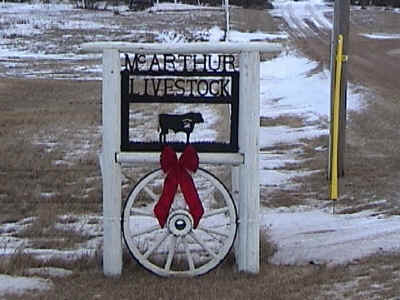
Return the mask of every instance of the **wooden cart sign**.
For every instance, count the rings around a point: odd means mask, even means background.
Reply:
[[[187,143],[191,143],[198,152],[238,152],[239,73],[236,69],[235,55],[226,54],[213,55],[209,54],[156,54],[152,55],[138,54],[131,55],[125,54],[125,64],[121,72],[121,151],[129,152],[140,151],[161,151],[165,143],[171,146],[177,151],[182,151]],[[210,105],[219,105],[219,109],[210,109]],[[218,111],[217,121],[214,112]]]

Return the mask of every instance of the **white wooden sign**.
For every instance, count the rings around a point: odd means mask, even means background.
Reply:
[[[152,54],[221,54],[226,53],[239,55],[240,68],[239,113],[239,151],[235,153],[199,153],[200,163],[232,165],[232,189],[231,193],[236,201],[239,219],[235,248],[236,261],[238,270],[253,273],[259,273],[259,232],[260,228],[259,213],[260,198],[259,179],[259,136],[260,92],[260,52],[280,51],[279,45],[266,43],[199,43],[177,44],[150,44],[111,42],[99,42],[82,44],[82,50],[103,53],[103,97],[102,101],[103,119],[103,145],[101,159],[103,186],[104,251],[103,256],[104,275],[117,276],[122,273],[121,202],[121,164],[137,164],[153,162],[159,162],[160,158],[158,153],[144,152],[121,152],[121,52]]]

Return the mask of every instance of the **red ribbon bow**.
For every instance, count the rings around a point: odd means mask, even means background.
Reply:
[[[170,209],[179,185],[194,221],[193,227],[196,228],[204,212],[204,210],[192,178],[189,172],[196,172],[199,165],[199,160],[197,152],[193,146],[187,145],[178,161],[175,151],[170,146],[165,146],[161,154],[160,161],[162,170],[167,174],[164,183],[162,195],[154,208],[154,213],[161,227],[164,227],[168,217]]]

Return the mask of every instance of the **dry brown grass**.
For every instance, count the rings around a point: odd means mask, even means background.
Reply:
[[[53,266],[74,270],[73,275],[63,278],[52,278],[55,288],[48,292],[39,294],[26,294],[20,297],[11,295],[8,299],[104,299],[188,299],[269,299],[389,299],[397,296],[399,292],[398,278],[400,267],[398,255],[389,254],[370,257],[349,265],[328,267],[315,265],[301,266],[276,266],[268,264],[266,258],[273,254],[274,248],[262,237],[261,242],[261,269],[258,275],[245,274],[235,271],[232,254],[219,268],[204,276],[197,278],[160,278],[151,274],[143,269],[125,253],[124,258],[124,270],[121,278],[106,278],[102,273],[99,262],[100,253],[94,257],[84,256],[80,259],[69,263],[64,261],[54,260],[44,263],[34,259],[31,255],[21,252],[14,254],[7,263],[1,260],[0,267],[2,273],[23,275],[28,268],[36,267]]]
[[[66,164],[54,164],[66,158],[74,148],[69,144],[82,141],[73,135],[83,128],[93,128],[99,124],[99,111],[100,103],[99,96],[100,88],[97,82],[57,82],[52,83],[42,80],[1,80],[4,87],[0,92],[1,104],[4,108],[0,122],[0,154],[3,159],[0,162],[0,191],[2,207],[1,221],[17,220],[27,216],[36,215],[42,211],[47,210],[56,213],[60,211],[97,211],[99,203],[99,171],[95,152],[90,156],[84,155],[77,160],[78,165],[70,166]],[[86,178],[95,178],[93,182],[88,182]],[[50,148],[49,143],[56,145]],[[86,137],[93,139],[93,135]]]
[[[39,265],[38,263],[32,255],[25,253],[23,247],[16,249],[14,253],[7,257],[0,257],[0,274],[17,275],[22,275],[28,267],[38,267]]]
[[[304,126],[305,118],[300,116],[286,115],[282,115],[280,116],[275,118],[267,117],[261,117],[260,120],[260,125],[261,127],[282,126],[286,126],[295,128],[299,128]]]
[[[32,224],[14,236],[30,239],[34,248],[69,249],[90,238],[76,231],[60,230],[54,228],[56,222],[73,223],[77,220],[73,216],[60,220],[55,216],[67,213],[100,213],[102,208],[100,172],[95,151],[66,159],[72,164],[54,164],[60,160],[65,160],[87,134],[94,140],[91,150],[99,148],[98,126],[101,122],[100,82],[32,80],[0,79],[0,206],[0,223],[14,222],[30,216],[38,217]],[[381,255],[364,259],[349,265],[332,267],[314,265],[302,266],[276,266],[268,263],[268,259],[277,249],[262,235],[261,242],[261,269],[258,275],[238,273],[235,269],[233,255],[229,256],[222,266],[207,275],[197,278],[182,278],[163,279],[150,274],[140,267],[125,252],[123,275],[119,278],[105,278],[102,272],[100,247],[94,256],[84,255],[77,260],[53,259],[43,262],[20,248],[12,256],[0,258],[0,273],[23,275],[28,267],[54,266],[74,270],[73,275],[66,278],[52,278],[56,288],[44,294],[30,294],[8,297],[13,300],[24,299],[186,299],[363,299],[371,298],[386,299],[399,295],[398,278],[400,267],[398,255]],[[347,150],[346,163],[346,177],[341,180],[342,196],[338,202],[341,212],[351,212],[373,207],[370,201],[388,199],[388,207],[393,214],[398,212],[398,172],[400,165],[397,156],[400,149],[396,139],[399,127],[397,98],[383,92],[382,97],[374,100],[376,104],[360,114],[352,114],[348,132],[350,143]],[[294,190],[277,190],[272,193],[262,190],[262,203],[269,206],[290,206],[319,201],[323,204],[327,197],[328,185],[324,171],[305,177],[294,179],[300,185]],[[277,145],[270,149],[262,150],[284,151],[302,146],[304,163],[287,165],[287,169],[325,170],[327,151],[315,150],[321,146],[327,146],[327,137],[302,141],[298,145]],[[233,28],[259,29],[261,24],[267,25],[274,20],[270,17],[260,20],[260,11],[253,11],[245,17],[233,17]],[[275,119],[262,118],[261,126],[285,125],[295,127],[302,126],[304,119],[285,116]],[[127,174],[123,190],[125,198],[133,184],[147,169],[140,167],[123,170]],[[230,185],[230,168],[210,167],[226,184]],[[194,18],[185,14],[181,19],[184,26]],[[138,16],[137,23],[146,24],[149,20],[144,16]],[[57,143],[49,152],[49,146],[33,141]],[[203,23],[214,22],[215,16],[211,14]],[[227,110],[221,110],[221,115],[227,118]],[[129,18],[121,18],[121,22],[130,22]],[[155,25],[160,27],[165,20]]]

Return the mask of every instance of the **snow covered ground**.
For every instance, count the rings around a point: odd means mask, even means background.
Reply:
[[[15,277],[7,275],[0,275],[0,298],[8,294],[21,295],[27,292],[35,292],[49,290],[52,286],[51,280],[44,279],[37,277]]]
[[[336,264],[345,263],[381,251],[398,251],[400,247],[400,218],[379,216],[372,211],[346,215],[333,215],[327,208],[301,207],[277,208],[273,209],[263,208],[260,217],[262,226],[277,246],[277,251],[271,262],[278,264],[304,264],[311,263]],[[261,63],[261,116],[272,118],[283,116],[299,116],[305,120],[305,127],[294,128],[286,126],[262,127],[260,136],[261,148],[271,147],[279,143],[300,144],[302,139],[327,135],[327,120],[329,112],[329,88],[330,77],[329,70],[316,71],[317,63],[309,60],[294,50],[285,50],[277,58]],[[284,153],[262,152],[260,162],[261,184],[268,189],[292,187],[291,178],[309,174],[309,170],[282,170],[285,164],[297,161],[302,148],[298,148]],[[282,16],[292,28],[304,26],[304,35],[312,22],[316,27],[332,28],[331,22],[324,13],[332,9],[319,0],[301,1],[302,2],[280,1],[278,7],[273,13]],[[38,52],[30,44],[22,48],[9,48],[10,32],[0,32],[0,63],[7,68],[8,76],[17,74],[18,68],[14,69],[15,65],[21,64],[20,57],[39,59],[55,60],[66,59],[73,61],[94,58],[83,54],[66,53]],[[51,13],[41,15],[41,23],[27,26],[23,21],[15,22],[13,37],[39,34],[49,26],[58,26],[62,29],[70,26],[101,27],[94,19],[83,23],[66,22],[61,25],[55,15],[71,10],[70,6],[60,5],[40,6]],[[0,296],[11,291],[18,293],[24,290],[51,288],[51,282],[35,277],[29,278],[0,275]],[[29,224],[34,220],[23,220],[17,223],[0,225],[0,255],[8,255],[15,252],[25,242],[10,236]],[[94,251],[102,239],[97,238],[75,250],[63,251],[43,251],[26,248],[27,253],[31,253],[43,258],[56,257],[72,258],[76,255],[85,255],[90,251]],[[69,226],[87,234],[101,235],[102,229],[101,217],[96,217],[98,222],[89,221],[95,216],[73,216],[76,220],[67,224],[62,222],[56,225],[65,228]],[[285,39],[289,36],[285,33],[276,34],[257,32],[251,34],[233,31],[230,38],[237,41]],[[363,109],[362,92],[365,88],[350,85],[348,100],[350,109]],[[0,10],[16,14],[27,13],[39,7],[33,5],[15,4],[8,4]],[[204,34],[211,40],[218,40],[223,31],[215,28]],[[84,69],[81,74],[88,74],[88,78],[98,78],[99,65],[91,69]],[[399,38],[383,34],[364,35],[369,38]],[[296,15],[286,13],[285,6],[290,6],[292,11],[299,11]],[[160,32],[159,36],[172,41],[178,36],[171,37]],[[38,72],[25,76],[44,77]],[[318,120],[323,126],[314,125]],[[0,16],[0,24],[5,17]],[[100,16],[107,13],[99,12]],[[66,78],[61,76],[55,78]]]
[[[377,39],[381,40],[394,39],[400,39],[400,34],[396,34],[380,33],[371,33],[369,34],[360,34],[363,36],[370,39]]]
[[[281,264],[293,264],[298,265],[311,263],[332,265],[348,263],[373,254],[397,251],[400,249],[400,216],[387,217],[368,211],[353,214],[333,215],[331,209],[312,209],[302,208],[305,210],[295,209],[279,209],[271,211],[266,210],[261,219],[263,224],[270,234],[272,240],[276,242],[278,250],[271,260],[272,263]]]
[[[378,216],[372,211],[346,215],[334,215],[331,208],[292,207],[288,208],[269,209],[264,208],[261,217],[261,222],[279,249],[270,262],[278,264],[305,264],[309,263],[336,264],[346,263],[382,251],[398,251],[400,247],[399,239],[400,235],[400,218]],[[329,113],[329,70],[315,73],[316,62],[310,61],[295,52],[289,51],[270,61],[262,63],[261,76],[261,116],[274,117],[285,115],[299,115],[310,121],[327,118]],[[308,34],[314,32],[309,28],[318,27],[332,29],[332,23],[325,15],[333,9],[319,0],[297,2],[287,1],[279,1],[277,7],[273,14],[283,17],[290,27],[301,33]],[[295,143],[304,138],[312,138],[329,132],[315,125],[301,128],[291,128],[283,126],[261,128],[261,147],[266,147],[280,142]],[[271,183],[280,187],[290,186],[290,179],[298,175],[308,175],[304,170],[292,171],[274,170],[278,163],[268,154],[262,154],[261,164],[263,183]],[[348,108],[358,110],[363,108],[362,94],[369,92],[363,87],[350,85],[348,93]],[[295,161],[301,149],[278,155],[280,167],[286,159],[288,163]],[[398,38],[398,35],[380,34],[364,35],[368,38]]]

